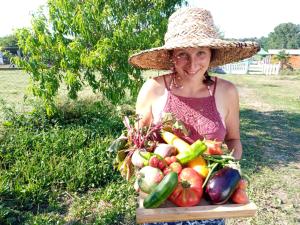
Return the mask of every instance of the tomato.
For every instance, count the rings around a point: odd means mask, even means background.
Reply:
[[[189,162],[188,162],[187,166],[193,169],[197,172],[205,179],[209,172],[209,170],[207,166],[207,164],[205,160],[202,156],[198,156],[198,157]]]
[[[209,154],[210,155],[222,155],[223,153],[223,152],[221,148],[222,142],[215,141],[209,140],[204,140],[205,145],[206,143],[207,149],[205,153]]]
[[[180,173],[182,170],[182,165],[178,162],[173,162],[168,166],[163,169],[164,176],[165,175],[166,175],[172,171],[178,173],[176,174],[180,174]]]
[[[167,156],[169,157],[165,157],[164,160],[166,161],[167,165],[170,165],[172,163],[177,161],[177,160],[176,156]]]
[[[235,203],[240,204],[244,204],[249,203],[249,199],[247,195],[246,191],[240,188],[237,188],[233,194],[232,193],[231,200]]]
[[[175,204],[175,205],[183,207],[190,206],[194,206],[198,204],[199,203],[203,193],[202,186],[203,181],[201,177],[196,171],[191,168],[184,168],[179,175],[177,187],[175,189],[169,197],[169,200]]]
[[[178,162],[174,162],[169,165],[169,167],[170,167],[172,171],[176,172],[177,174],[181,174],[180,173],[182,170],[182,165]]]
[[[248,185],[247,181],[245,179],[241,179],[238,184],[237,188],[239,188],[243,190],[247,190],[246,189]]]
[[[172,172],[171,168],[169,167],[165,167],[163,171],[163,174],[166,175],[171,172]]]

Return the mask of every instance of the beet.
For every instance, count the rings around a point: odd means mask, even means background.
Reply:
[[[216,172],[213,176],[208,182],[206,188],[206,194],[209,198],[213,204],[222,204],[227,202],[227,201],[233,193],[236,188],[241,177],[238,170],[229,167],[225,167],[220,170]]]

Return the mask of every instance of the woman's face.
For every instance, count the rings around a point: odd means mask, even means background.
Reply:
[[[202,77],[207,70],[209,66],[211,57],[211,52],[210,48],[206,47],[200,47],[198,48],[188,48],[176,49],[173,51],[173,55],[172,57],[174,64],[176,72],[184,78],[185,77],[192,78],[201,75]]]

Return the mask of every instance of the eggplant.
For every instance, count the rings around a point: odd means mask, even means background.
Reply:
[[[224,167],[215,173],[212,177],[208,182],[205,190],[206,194],[213,204],[222,204],[226,203],[229,198],[230,198],[237,186],[239,181],[241,178],[239,171],[235,169],[228,167]]]

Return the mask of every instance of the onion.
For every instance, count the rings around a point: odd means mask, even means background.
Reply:
[[[163,144],[159,144],[154,151],[154,153],[159,155],[163,158],[167,157],[168,156],[172,155],[176,153],[176,150],[174,146],[169,144],[165,144],[161,143]]]

